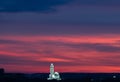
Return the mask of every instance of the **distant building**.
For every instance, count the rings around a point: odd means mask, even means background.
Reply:
[[[3,75],[4,73],[4,69],[2,68],[0,68],[0,75]]]
[[[58,72],[54,72],[54,65],[51,63],[50,67],[50,71],[49,78],[46,79],[50,80],[61,80],[60,76]]]

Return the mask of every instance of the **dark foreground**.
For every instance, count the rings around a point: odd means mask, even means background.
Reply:
[[[64,73],[60,74],[60,75],[62,79],[61,81],[51,80],[53,81],[47,81],[48,74],[47,73],[43,73],[29,74],[13,73],[4,73],[6,74],[1,74],[0,77],[0,82],[120,82],[120,74],[118,73]]]

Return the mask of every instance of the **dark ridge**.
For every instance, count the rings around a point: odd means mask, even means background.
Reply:
[[[71,82],[120,82],[120,73],[60,73],[60,76],[62,80],[59,81],[55,80],[50,80],[48,81],[47,79],[49,75],[49,73],[35,73],[31,74],[21,73],[5,73],[3,68],[1,68],[0,71],[0,82],[68,82],[66,81]]]
[[[120,73],[60,73],[60,75],[62,79],[63,80],[58,81],[61,82],[67,82],[65,81],[72,82],[120,82]],[[3,73],[5,74],[1,74],[0,77],[0,82],[58,82],[57,80],[53,80],[49,81],[47,79],[49,74],[47,73],[38,73],[30,74],[14,73]]]

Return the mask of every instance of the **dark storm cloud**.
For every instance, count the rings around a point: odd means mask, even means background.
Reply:
[[[54,8],[52,8],[59,5],[68,4],[66,3],[73,1],[71,0],[0,0],[0,12],[28,12],[26,11],[31,12],[41,12],[54,10]]]

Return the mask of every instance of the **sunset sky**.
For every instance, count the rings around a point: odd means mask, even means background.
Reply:
[[[49,72],[49,67],[50,63],[55,63],[55,70],[59,72],[91,72],[89,73],[98,72],[113,72],[117,73],[120,72],[120,0],[0,0],[0,68],[4,68],[6,72],[15,72],[28,73],[45,72]]]

